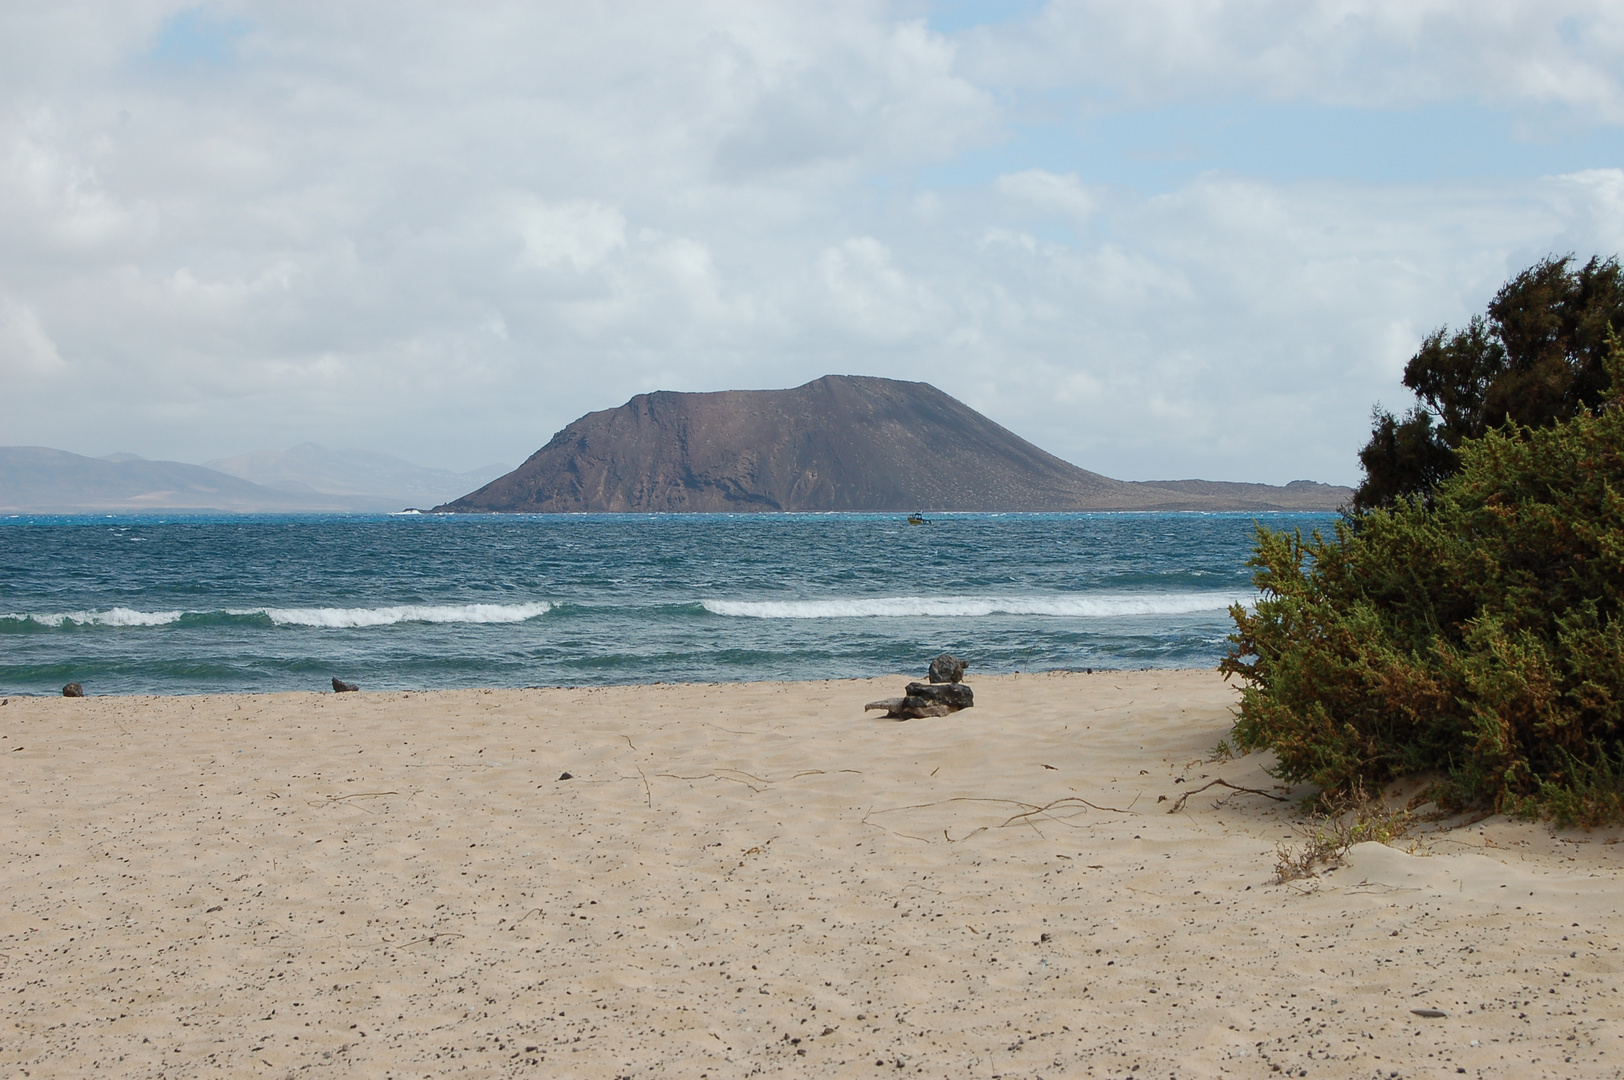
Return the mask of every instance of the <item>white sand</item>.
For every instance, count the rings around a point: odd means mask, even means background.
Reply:
[[[1179,794],[1211,778],[1270,788],[1259,758],[1211,765],[1204,755],[1227,731],[1232,691],[1209,671],[981,678],[973,711],[902,724],[862,713],[864,701],[897,693],[903,680],[577,690],[12,700],[1,708],[0,1076],[421,1076],[742,1077],[756,1074],[982,1076],[1624,1076],[1618,833],[1563,834],[1498,818],[1428,839],[1414,854],[1367,844],[1344,868],[1311,882],[1272,884],[1276,841],[1290,838],[1294,807],[1215,788],[1166,813]]]

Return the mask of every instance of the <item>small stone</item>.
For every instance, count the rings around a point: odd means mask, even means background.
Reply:
[[[574,778],[570,772],[564,771],[558,778],[559,781],[566,781]]]
[[[86,696],[83,688],[81,684],[77,682],[70,682],[63,687],[61,696],[78,698]]]
[[[936,657],[929,666],[928,679],[929,683],[961,683],[969,663],[944,652]]]
[[[336,677],[332,677],[332,685],[334,692],[338,693],[349,692],[355,692],[359,690],[359,685],[344,681]]]

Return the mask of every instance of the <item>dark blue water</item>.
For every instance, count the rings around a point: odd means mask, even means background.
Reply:
[[[1246,567],[1257,519],[1275,528],[1328,528],[1332,515],[1077,514],[1073,515],[948,515],[921,526],[878,515],[670,515],[0,519],[0,693],[53,693],[71,679],[93,694],[317,689],[336,674],[370,689],[821,678],[919,671],[943,649],[971,659],[973,672],[1214,665],[1225,652],[1229,604],[1253,596]]]

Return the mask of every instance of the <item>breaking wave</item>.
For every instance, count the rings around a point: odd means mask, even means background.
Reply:
[[[131,627],[140,626],[161,626],[179,621],[187,613],[179,610],[147,612],[121,607],[114,607],[104,611],[80,611],[61,613],[33,614],[11,614],[0,616],[0,621],[15,622],[31,622],[43,627],[60,627],[65,625],[84,626]]]
[[[330,628],[374,627],[402,623],[518,623],[545,614],[554,606],[544,601],[520,604],[406,605],[375,608],[264,608],[240,614],[262,613],[278,624]]]
[[[915,596],[773,601],[702,600],[703,607],[714,615],[768,619],[882,618],[891,617],[977,617],[1002,614],[1092,618],[1143,615],[1172,615],[1224,610],[1234,603],[1251,604],[1255,598],[1249,595],[1207,592],[1140,595],[1130,594],[1046,597],[927,597]]]
[[[9,625],[14,629],[77,627],[143,627],[162,626],[184,621],[189,624],[271,621],[274,625],[341,629],[375,627],[406,623],[449,624],[501,624],[522,622],[545,614],[554,608],[548,601],[515,604],[398,605],[370,608],[313,607],[285,608],[264,607],[207,612],[173,610],[148,612],[116,606],[103,611],[12,614],[0,615],[0,630]]]

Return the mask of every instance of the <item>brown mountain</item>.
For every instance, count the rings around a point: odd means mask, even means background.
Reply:
[[[830,375],[790,390],[642,394],[616,409],[590,413],[569,425],[515,470],[464,497],[435,508],[439,512],[1069,511],[1086,510],[1331,510],[1353,494],[1348,488],[1298,481],[1283,487],[1198,481],[1122,482],[1078,468],[1040,449],[930,385],[871,377]]]

